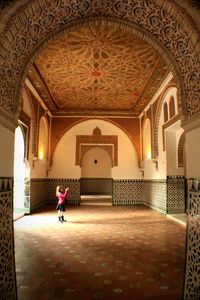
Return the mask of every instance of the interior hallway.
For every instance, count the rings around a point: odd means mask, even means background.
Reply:
[[[161,299],[182,299],[185,256],[185,227],[157,212],[145,207],[125,207],[89,206],[69,207],[65,214],[68,221],[62,224],[58,223],[54,205],[48,205],[31,215],[22,218],[14,222],[15,232],[15,248],[18,296],[19,300],[41,299],[45,300],[60,299],[79,299],[83,300],[98,299],[117,299],[130,300],[150,299],[154,300]]]

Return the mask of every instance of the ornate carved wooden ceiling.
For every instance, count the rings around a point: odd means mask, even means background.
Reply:
[[[165,63],[157,51],[150,45],[142,39],[135,36],[132,32],[115,25],[107,24],[103,22],[85,25],[76,30],[67,32],[43,49],[36,61],[30,68],[28,72],[28,77],[38,92],[53,115],[70,115],[74,114],[79,115],[128,115],[137,116],[144,108],[163,81],[169,70]]]

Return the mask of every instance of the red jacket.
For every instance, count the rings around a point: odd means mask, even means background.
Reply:
[[[65,204],[65,197],[66,199],[68,195],[68,191],[65,191],[65,193],[60,192],[59,191],[57,195],[58,199],[58,204],[63,205]]]

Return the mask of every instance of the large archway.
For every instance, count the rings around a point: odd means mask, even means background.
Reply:
[[[3,110],[10,116],[17,115],[19,108],[19,94],[21,91],[21,83],[25,77],[28,62],[35,59],[34,57],[39,49],[45,46],[49,39],[57,35],[67,28],[75,26],[92,18],[103,18],[106,20],[112,20],[121,24],[130,25],[136,33],[146,38],[160,51],[162,55],[170,64],[179,86],[180,96],[180,106],[187,117],[190,117],[200,110],[198,103],[199,96],[198,91],[199,87],[198,74],[198,54],[199,48],[195,38],[197,35],[187,16],[181,16],[176,6],[172,3],[167,1],[163,5],[162,1],[145,1],[142,3],[139,1],[123,1],[123,5],[120,1],[105,1],[100,4],[99,1],[79,1],[75,3],[72,1],[66,1],[61,3],[58,1],[24,1],[12,8],[12,18],[9,19],[9,12],[2,23],[2,33],[4,37],[2,40],[1,62],[4,72],[0,88],[0,94],[3,101],[1,102]],[[190,32],[194,33],[190,39],[186,37],[185,33]],[[16,99],[16,103],[13,103],[13,99]]]
[[[92,18],[102,18],[106,20],[112,20],[125,26],[131,26],[136,33],[147,39],[155,46],[171,67],[179,86],[179,106],[185,117],[189,119],[200,111],[199,90],[200,83],[199,78],[200,69],[198,36],[194,28],[190,19],[186,15],[182,14],[172,2],[168,1],[133,1],[94,1],[53,1],[35,0],[31,1],[25,0],[21,0],[12,5],[12,10],[8,9],[1,21],[1,47],[0,54],[1,80],[0,86],[1,122],[5,127],[10,127],[10,123],[17,126],[17,120],[20,109],[20,95],[22,90],[21,86],[26,75],[27,65],[29,61],[33,60],[38,50],[45,46],[49,39],[53,38],[67,28],[74,26]],[[3,279],[6,273],[6,279],[3,283],[8,282],[10,283],[3,286],[6,299],[16,299],[15,284],[14,265],[12,255],[7,262],[7,266],[10,266],[10,272],[1,273]],[[13,241],[9,236],[9,240],[3,239],[3,243],[12,245]],[[6,251],[13,248],[5,245]],[[9,227],[9,232],[12,232],[12,227]]]

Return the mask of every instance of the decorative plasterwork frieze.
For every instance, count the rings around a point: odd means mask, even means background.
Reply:
[[[47,84],[44,80],[37,67],[34,63],[29,67],[27,75],[28,80],[26,80],[26,82],[29,80],[35,90],[40,96],[46,107],[52,112],[56,110],[58,108],[48,88]]]
[[[0,256],[1,260],[0,275],[0,299],[11,300],[17,300],[17,288],[15,270],[14,242],[13,223],[13,177],[0,177],[0,246]]]
[[[11,131],[14,132],[18,125],[18,124],[15,120],[15,122],[10,120],[9,118],[5,116],[5,114],[0,111],[0,125],[1,125]]]

